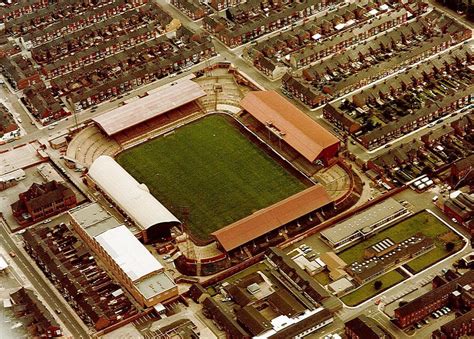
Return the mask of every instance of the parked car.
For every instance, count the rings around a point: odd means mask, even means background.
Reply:
[[[14,258],[15,256],[16,258],[16,253],[12,251],[9,252],[10,257]]]

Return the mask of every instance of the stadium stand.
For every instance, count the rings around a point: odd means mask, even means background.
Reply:
[[[166,113],[206,95],[206,94],[196,82],[186,79],[165,87],[153,91],[147,96],[93,118],[93,120],[108,136],[112,136],[118,133],[145,122],[147,122],[151,119]]]
[[[97,126],[92,125],[83,129],[75,135],[67,147],[66,156],[72,159],[76,159],[78,163],[89,167],[99,156],[104,155],[114,156],[120,150],[120,146],[114,140],[109,138],[102,133]]]
[[[318,159],[328,165],[339,150],[340,143],[338,139],[315,121],[309,117],[291,103],[274,91],[253,91],[248,93],[240,103],[243,109],[265,126],[268,131],[279,139],[293,148],[311,163],[315,163]]]
[[[322,185],[315,185],[275,204],[260,210],[247,217],[240,220],[224,228],[212,233],[223,249],[227,252],[231,251],[256,239],[272,232],[278,233],[278,229],[310,213],[333,202]],[[268,238],[273,238],[269,235]]]

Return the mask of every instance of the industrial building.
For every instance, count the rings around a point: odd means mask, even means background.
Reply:
[[[146,249],[126,226],[119,224],[117,220],[96,204],[91,204],[76,209],[70,212],[72,226],[82,239],[102,260],[107,267],[121,283],[134,297],[142,307],[150,307],[178,295],[178,288],[172,279],[165,273],[163,265]]]

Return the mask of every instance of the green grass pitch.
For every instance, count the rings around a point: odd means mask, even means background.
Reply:
[[[238,130],[226,116],[213,115],[177,129],[174,133],[148,142],[125,151],[118,155],[116,160],[138,181],[147,185],[151,193],[164,205],[180,219],[184,207],[189,211],[188,228],[196,236],[202,239],[208,239],[209,234],[260,209],[268,206],[292,195],[306,188],[305,184],[290,173]]]

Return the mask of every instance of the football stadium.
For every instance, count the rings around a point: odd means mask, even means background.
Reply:
[[[357,198],[349,172],[337,163],[339,140],[275,92],[261,90],[240,74],[217,66],[205,76],[193,79],[186,79],[149,91],[137,99],[128,101],[113,110],[94,117],[91,122],[78,131],[68,146],[65,159],[88,168],[84,181],[100,193],[121,213],[136,235],[146,243],[155,243],[174,239],[188,258],[226,258],[257,253],[270,244],[275,244],[316,224],[320,223]],[[230,261],[205,266],[205,272],[190,271],[190,275],[211,274]]]
[[[184,223],[187,230],[200,239],[207,240],[211,233],[256,211],[286,198],[308,187],[310,182],[289,172],[259,145],[240,132],[235,119],[222,114],[213,114],[179,128],[173,132],[122,152],[116,158],[117,162],[139,182],[146,184],[151,194],[163,204]]]

